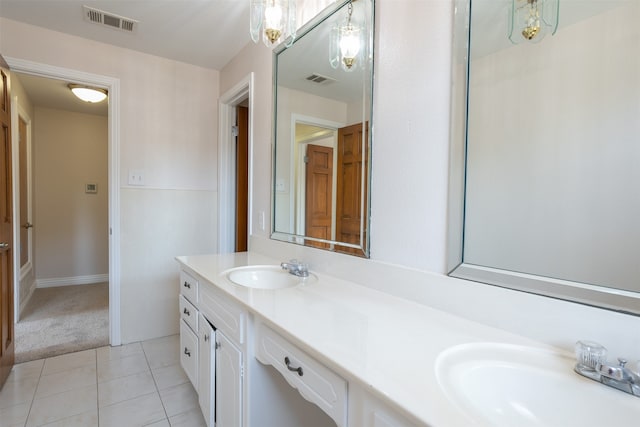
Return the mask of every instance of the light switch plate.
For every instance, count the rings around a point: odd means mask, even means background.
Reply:
[[[141,186],[145,185],[144,175],[144,171],[142,170],[129,170],[128,175],[128,184],[131,185],[137,186]]]

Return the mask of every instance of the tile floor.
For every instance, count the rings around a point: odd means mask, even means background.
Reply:
[[[179,337],[177,335],[116,347],[103,347],[24,363],[15,365],[6,383],[0,391],[0,427],[34,427],[38,426],[57,427],[131,427],[138,426],[171,427],[177,426],[192,427],[206,426],[198,404],[197,395],[179,363]]]

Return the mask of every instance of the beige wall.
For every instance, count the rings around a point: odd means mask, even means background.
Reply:
[[[108,45],[0,18],[0,51],[4,56],[117,78],[120,82],[120,154],[120,205],[121,319],[122,342],[129,342],[177,333],[179,324],[177,320],[178,270],[174,259],[176,255],[216,252],[217,233],[215,225],[217,210],[217,107],[219,75],[216,71]],[[144,170],[146,183],[145,187],[131,187],[126,184],[129,169]]]
[[[34,210],[34,223],[38,225],[34,230],[35,253],[38,260],[36,267],[36,281],[108,274],[108,175],[107,171],[108,139],[108,122],[106,117],[37,107],[35,111],[34,146],[35,171],[34,178],[35,201]],[[85,192],[85,184],[97,184],[98,193],[93,194]]]

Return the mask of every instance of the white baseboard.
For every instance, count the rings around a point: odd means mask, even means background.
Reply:
[[[81,276],[58,278],[40,279],[36,279],[36,288],[43,288],[63,286],[94,284],[108,282],[109,280],[109,274],[100,274],[98,275],[93,275]]]
[[[25,298],[21,300],[19,310],[19,316],[21,317],[22,314],[25,308],[33,294],[36,288],[35,283],[36,282],[32,283],[29,289],[29,291]]]

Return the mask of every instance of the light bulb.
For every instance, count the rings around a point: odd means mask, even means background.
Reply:
[[[265,10],[265,18],[264,23],[265,33],[269,41],[272,43],[279,39],[282,32],[282,21],[283,11],[280,5],[274,1],[272,4],[267,6]]]
[[[524,27],[522,31],[523,37],[528,40],[532,40],[539,33],[541,28],[540,21],[540,17],[538,9],[538,4],[537,0],[530,0],[528,4],[528,12],[525,18]]]
[[[341,29],[340,42],[339,41],[340,50],[344,65],[349,69],[353,67],[355,61],[360,49],[360,28],[349,25]]]
[[[559,0],[512,0],[511,10],[509,16],[509,39],[512,43],[517,44],[523,41],[530,43],[539,43],[548,34],[554,35],[558,28],[559,6]]]

